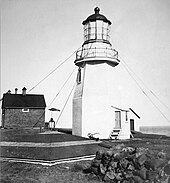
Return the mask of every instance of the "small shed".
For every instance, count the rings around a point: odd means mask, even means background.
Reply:
[[[14,93],[16,94],[11,94],[11,92],[6,92],[8,93],[3,94],[2,109],[2,127],[11,128],[26,128],[33,127],[36,122],[38,127],[39,125],[44,126],[45,120],[45,109],[46,105],[44,95],[30,94],[26,94],[26,90],[25,86],[22,90],[22,94],[17,94],[17,92]]]
[[[135,119],[133,118],[140,119],[140,116],[131,108],[127,109],[123,109],[116,107],[112,106],[113,109],[114,107],[114,116],[115,122],[114,127],[109,137],[111,139],[127,139],[131,137],[132,137],[131,131],[138,130],[136,129],[135,128],[136,124],[135,123]]]

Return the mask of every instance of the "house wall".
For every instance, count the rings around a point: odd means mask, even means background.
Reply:
[[[131,134],[130,127],[130,122],[129,113],[127,114],[128,116],[127,120],[126,117],[126,112],[121,112],[121,130],[119,135],[119,139],[129,139]]]
[[[20,127],[22,128],[29,127],[33,127],[33,126],[39,119],[37,126],[40,126],[40,123],[43,127],[44,126],[45,120],[45,110],[43,109],[29,109],[29,112],[22,112],[22,109],[5,109],[4,117],[3,126],[8,128],[11,127],[11,128],[18,127],[16,128]]]

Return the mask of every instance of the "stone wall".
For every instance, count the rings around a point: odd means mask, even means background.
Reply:
[[[45,120],[45,110],[43,109],[29,109],[29,111],[27,112],[23,112],[22,109],[5,109],[4,123],[4,127],[11,128],[19,128],[19,127],[23,128],[27,127],[31,127],[38,121],[39,121],[37,125],[38,126],[44,126]]]
[[[93,173],[99,177],[102,180],[106,182],[125,183],[170,183],[170,159],[169,155],[163,152],[164,151],[158,152],[143,148],[138,148],[126,147],[123,145],[118,145],[108,151],[97,151],[96,156],[92,161],[90,167],[84,170],[84,173]]]

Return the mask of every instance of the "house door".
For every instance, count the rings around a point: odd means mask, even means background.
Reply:
[[[133,131],[135,130],[134,123],[134,119],[130,119],[130,130],[134,130]]]
[[[121,111],[115,111],[115,127],[116,129],[120,129],[121,127]]]

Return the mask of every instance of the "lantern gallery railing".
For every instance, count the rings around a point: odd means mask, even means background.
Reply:
[[[99,48],[95,47],[93,48],[83,48],[82,50],[82,48],[76,52],[76,60],[79,60],[87,58],[91,58],[102,57],[111,58],[118,59],[118,52],[114,49],[106,47],[107,48]]]

